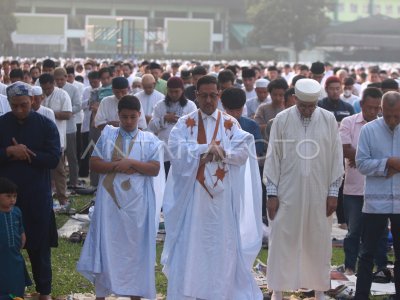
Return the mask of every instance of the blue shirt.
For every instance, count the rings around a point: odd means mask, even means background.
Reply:
[[[261,133],[259,125],[253,120],[249,118],[241,116],[238,120],[239,123],[242,129],[247,132],[253,135],[254,137],[257,156],[262,156],[264,153],[264,141],[261,135]]]
[[[383,118],[378,119],[370,122],[362,127],[358,144],[356,155],[356,164],[359,171],[366,176],[363,213],[386,214],[400,214],[400,172],[389,178],[386,178],[387,171],[386,164],[389,157],[400,157],[400,124],[393,131],[388,127]]]

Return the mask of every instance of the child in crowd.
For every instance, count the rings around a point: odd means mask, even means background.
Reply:
[[[9,297],[24,297],[25,287],[31,285],[31,283],[21,251],[24,246],[26,239],[22,222],[22,214],[19,208],[15,206],[17,194],[17,186],[12,182],[6,178],[0,177],[0,264],[0,299],[6,299]]]

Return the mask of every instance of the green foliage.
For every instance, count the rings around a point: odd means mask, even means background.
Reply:
[[[16,30],[17,26],[16,17],[15,19],[14,13],[16,9],[16,0],[1,0],[0,3],[0,43],[1,47],[2,55],[12,55],[13,44],[11,38],[11,33]]]
[[[250,22],[254,25],[254,30],[249,34],[250,41],[259,46],[264,45],[272,45],[292,47],[297,52],[311,46],[315,43],[322,32],[329,24],[329,18],[325,15],[331,7],[332,0],[298,0],[294,1],[280,0],[248,0],[248,7],[247,14]]]

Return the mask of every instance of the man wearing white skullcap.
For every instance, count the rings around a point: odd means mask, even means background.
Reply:
[[[330,288],[331,231],[332,221],[332,213],[336,210],[338,191],[344,174],[342,147],[335,118],[332,113],[316,106],[321,88],[320,84],[312,79],[302,79],[296,82],[295,89],[296,105],[283,111],[277,115],[273,123],[266,158],[263,178],[267,186],[267,207],[271,228],[267,273],[268,283],[268,288],[274,291],[271,299],[278,300],[282,299],[282,291],[295,290],[302,288],[314,289],[316,300],[324,299],[324,292]]]
[[[255,81],[255,91],[257,95],[256,97],[250,99],[246,102],[247,112],[247,116],[250,118],[254,118],[255,113],[257,110],[258,106],[264,103],[268,103],[268,86],[270,81],[266,79],[262,78]]]
[[[43,92],[41,87],[39,86],[32,86],[33,101],[32,102],[32,109],[38,113],[48,118],[54,122],[55,124],[55,116],[54,111],[49,108],[42,105],[41,104],[44,98]]]

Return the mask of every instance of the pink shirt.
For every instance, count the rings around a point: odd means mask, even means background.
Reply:
[[[340,136],[343,144],[350,144],[356,150],[360,134],[361,127],[367,123],[363,118],[362,111],[360,113],[344,118],[341,123],[339,129]],[[357,169],[349,166],[348,159],[345,159],[345,176],[343,193],[347,195],[364,195],[364,188],[365,176],[360,173]]]

